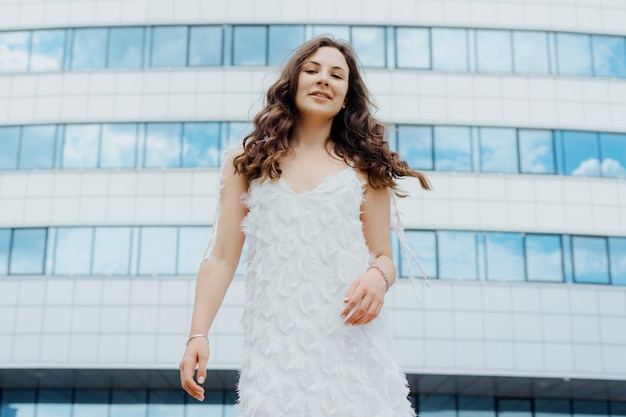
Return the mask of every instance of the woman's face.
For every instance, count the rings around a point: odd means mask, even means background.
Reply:
[[[331,47],[321,47],[305,60],[300,70],[295,99],[295,103],[300,117],[331,120],[338,114],[345,102],[349,84],[349,71],[347,63],[343,55],[338,49]]]

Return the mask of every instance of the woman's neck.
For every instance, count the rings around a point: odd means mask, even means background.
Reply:
[[[330,137],[330,133],[332,124],[332,120],[326,121],[309,120],[307,121],[301,120],[297,121],[290,139],[290,145],[294,148],[298,147],[315,148],[320,148],[325,147],[327,141]]]

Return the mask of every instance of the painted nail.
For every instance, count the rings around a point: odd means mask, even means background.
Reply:
[[[203,376],[201,376],[198,378],[198,382],[201,384],[204,383],[205,379]]]

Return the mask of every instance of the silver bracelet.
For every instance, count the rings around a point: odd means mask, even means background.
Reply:
[[[190,336],[186,343],[187,346],[190,342],[192,340],[196,338],[202,337],[207,339],[207,343],[208,341],[208,335],[200,334],[197,334]]]
[[[382,276],[385,281],[386,287],[386,292],[388,292],[391,286],[391,283],[389,277],[385,271],[382,267],[376,264],[372,264],[367,268],[366,272],[372,269],[376,269]]]

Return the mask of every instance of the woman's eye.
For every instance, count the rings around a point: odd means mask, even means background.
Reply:
[[[317,72],[313,69],[307,69],[309,70],[305,70],[305,72],[311,74]]]
[[[333,74],[332,76],[337,79],[342,79],[342,78],[341,76],[337,74]]]

